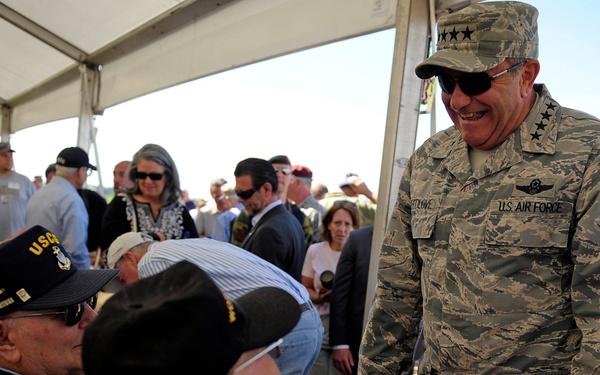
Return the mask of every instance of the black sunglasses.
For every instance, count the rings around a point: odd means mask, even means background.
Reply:
[[[456,86],[458,84],[462,92],[466,95],[472,96],[481,94],[487,91],[491,88],[493,80],[515,69],[525,63],[527,61],[522,61],[492,76],[491,76],[484,72],[474,73],[467,73],[459,75],[457,80],[453,79],[450,75],[444,72],[439,72],[436,74],[441,88],[444,93],[451,94],[453,93]]]
[[[162,179],[165,174],[163,173],[151,173],[139,172],[140,171],[136,172],[136,178],[138,179],[145,180],[148,176],[151,180],[156,181]]]
[[[78,324],[81,320],[83,316],[86,302],[92,309],[95,309],[97,302],[98,298],[97,294],[85,301],[74,305],[68,306],[61,310],[56,312],[39,313],[27,314],[25,315],[11,316],[7,318],[19,318],[30,317],[43,316],[60,315],[64,315],[66,325],[70,327]]]
[[[260,185],[259,187],[254,187],[250,189],[244,191],[240,191],[236,189],[235,192],[238,197],[245,200],[250,198],[254,193],[260,189]]]

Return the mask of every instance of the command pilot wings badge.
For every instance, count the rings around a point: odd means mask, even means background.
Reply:
[[[530,195],[535,195],[545,191],[550,190],[555,186],[553,185],[548,185],[542,184],[541,180],[539,179],[533,179],[530,183],[529,185],[516,185],[516,189],[520,191],[524,192]]]

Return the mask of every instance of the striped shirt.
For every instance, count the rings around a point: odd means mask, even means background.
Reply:
[[[185,260],[192,262],[205,271],[219,287],[224,292],[232,299],[236,299],[255,289],[268,286],[283,289],[291,295],[301,304],[309,300],[308,292],[304,286],[284,271],[250,252],[229,243],[207,238],[197,239],[180,239],[157,242],[150,245],[147,252],[141,259],[138,265],[139,278],[145,278],[158,273],[179,262]]]

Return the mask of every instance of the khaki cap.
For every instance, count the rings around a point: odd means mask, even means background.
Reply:
[[[538,12],[536,8],[528,4],[514,1],[499,1],[471,5],[457,12],[440,17],[438,22],[437,51],[416,67],[415,72],[418,77],[423,79],[432,78],[440,68],[445,68],[469,73],[486,71],[502,63],[506,58],[529,59],[536,59],[538,55],[538,29],[537,22]]]

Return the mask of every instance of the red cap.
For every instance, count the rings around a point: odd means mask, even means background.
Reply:
[[[296,165],[292,167],[292,173],[294,176],[301,177],[311,178],[313,177],[313,173],[312,172],[309,168],[305,166]]]

